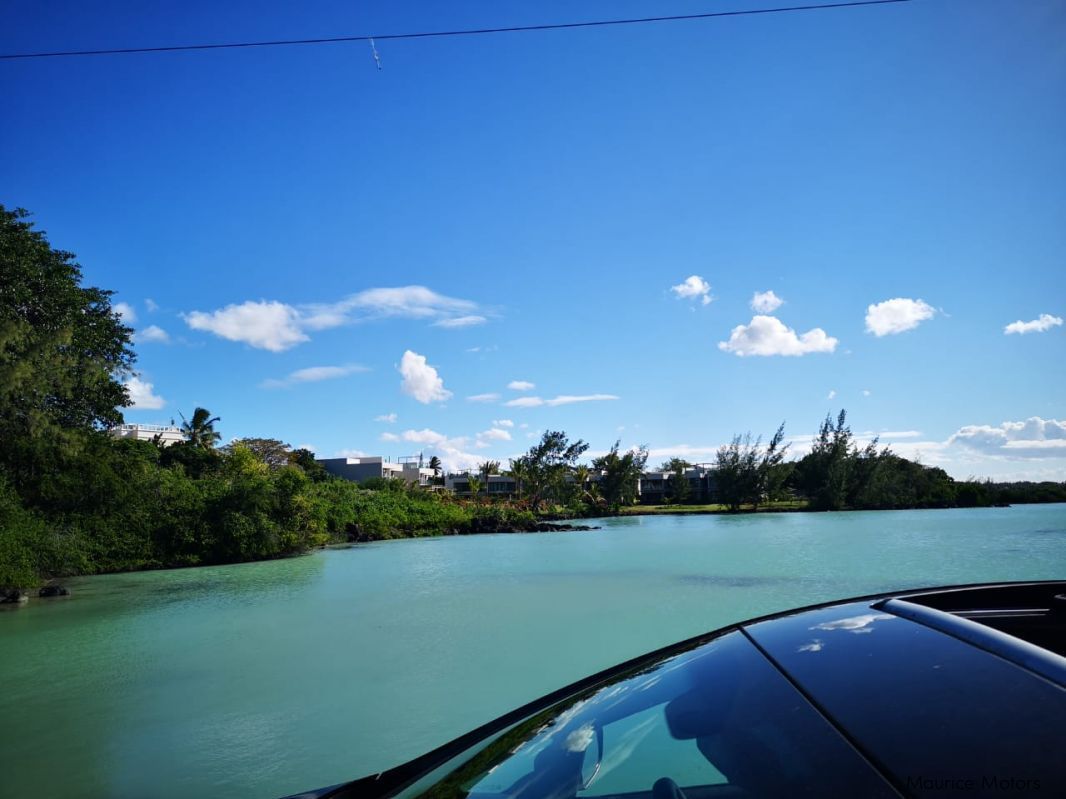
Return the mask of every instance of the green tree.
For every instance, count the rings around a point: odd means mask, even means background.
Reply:
[[[670,499],[673,504],[682,504],[689,500],[691,492],[691,487],[685,471],[690,467],[685,460],[674,458],[663,465],[670,465],[669,473],[672,475],[669,479]]]
[[[738,434],[734,436],[730,443],[719,448],[716,454],[716,466],[715,471],[718,495],[721,502],[727,506],[730,511],[735,512],[756,492],[758,483],[758,471],[760,443],[759,438],[753,441],[750,432],[743,435]]]
[[[290,464],[291,460],[292,449],[290,445],[274,438],[241,438],[233,441],[222,449],[226,452],[231,452],[237,446],[242,446],[248,449],[253,455],[272,469],[279,469]]]
[[[524,481],[532,509],[536,512],[545,500],[559,501],[565,496],[567,488],[567,479],[580,456],[587,450],[589,445],[580,439],[572,443],[563,431],[546,431],[539,442],[524,455],[512,461],[512,472],[516,466],[524,473]]]
[[[605,502],[611,507],[616,509],[622,506],[634,504],[637,498],[638,483],[647,461],[648,451],[646,446],[620,453],[620,441],[616,441],[608,453],[592,460],[592,469],[600,473],[599,490]]]
[[[182,414],[182,431],[187,441],[191,446],[211,450],[222,436],[216,431],[214,426],[216,422],[221,421],[220,417],[212,417],[207,409],[198,406],[194,411],[191,419],[186,419]]]
[[[490,460],[486,460],[477,466],[477,470],[481,477],[481,483],[485,490],[487,498],[492,498],[489,496],[490,490],[490,476],[500,474],[500,461]]]
[[[683,470],[688,469],[693,467],[693,464],[682,458],[678,457],[672,457],[666,461],[659,467],[659,471],[666,473],[676,473],[679,469]]]
[[[474,475],[468,475],[468,489],[474,499],[476,500],[482,489],[482,481]]]
[[[788,470],[784,468],[784,459],[790,446],[783,443],[785,424],[782,422],[764,451],[759,454],[759,460],[757,468],[757,477],[749,500],[755,510],[763,500],[772,501],[779,499],[782,493],[784,481],[788,475]]]
[[[510,475],[515,482],[515,497],[520,500],[525,496],[526,485],[529,473],[526,461],[522,458],[511,459],[509,471]]]
[[[305,448],[298,448],[291,451],[288,455],[289,463],[302,469],[312,482],[321,482],[329,478],[329,474],[323,465],[317,461],[313,452]]]
[[[829,414],[823,421],[813,442],[811,452],[802,459],[797,466],[797,485],[808,498],[813,509],[824,510],[837,510],[845,507],[847,501],[850,472],[853,462],[853,435],[846,421],[846,410],[842,409],[835,420]]]
[[[434,482],[441,485],[442,471],[442,462],[438,456],[432,456],[428,463],[428,467],[434,472]]]
[[[35,230],[25,210],[0,207],[0,442],[0,470],[23,499],[37,504],[39,481],[57,468],[62,451],[80,446],[86,434],[122,423],[121,408],[130,405],[129,394],[119,378],[131,374],[135,356],[130,345],[132,330],[124,324],[109,302],[113,292],[81,285],[82,274],[73,254],[52,248],[42,232]]]

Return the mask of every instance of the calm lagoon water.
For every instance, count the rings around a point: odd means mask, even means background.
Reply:
[[[396,764],[549,690],[636,654],[745,618],[806,603],[895,588],[991,580],[1062,578],[1066,573],[1066,504],[998,509],[741,516],[647,517],[603,520],[595,532],[505,535],[396,541],[331,550],[289,560],[233,566],[95,577],[70,581],[74,596],[0,613],[0,711],[5,737],[0,749],[0,796],[127,797],[271,797],[349,779]]]

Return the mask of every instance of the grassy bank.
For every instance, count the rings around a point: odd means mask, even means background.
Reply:
[[[619,511],[619,515],[626,516],[655,515],[692,515],[730,513],[730,509],[725,504],[713,504],[673,505],[638,505],[624,508]],[[742,512],[779,512],[800,511],[808,509],[809,503],[805,500],[791,500],[766,503],[755,508],[749,505],[740,507]]]

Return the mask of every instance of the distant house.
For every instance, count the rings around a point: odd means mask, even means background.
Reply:
[[[711,464],[697,464],[686,469],[682,477],[689,483],[688,502],[712,503],[718,494],[714,469]],[[673,495],[673,484],[677,477],[673,472],[647,471],[642,474],[638,484],[639,501],[643,504],[661,504],[670,500]]]
[[[470,496],[470,477],[478,479],[482,486],[481,493],[493,497],[512,497],[516,491],[516,482],[514,478],[508,475],[489,475],[486,483],[484,476],[476,473],[463,472],[455,474],[447,474],[445,481],[445,487],[460,496]]]
[[[434,470],[423,467],[421,457],[400,458],[396,463],[379,456],[361,456],[356,458],[348,457],[321,459],[316,460],[331,474],[358,483],[376,478],[389,479],[401,479],[411,484],[426,486],[432,485]]]
[[[112,428],[108,431],[111,436],[120,439],[131,439],[143,441],[158,441],[163,446],[167,446],[185,441],[185,437],[181,429],[175,426],[150,425],[146,424],[123,424]]]

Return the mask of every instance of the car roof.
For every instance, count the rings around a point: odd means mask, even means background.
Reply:
[[[1050,795],[1066,795],[1066,758],[1048,753],[1059,737],[1066,712],[1066,659],[1020,640],[1012,651],[1003,634],[989,627],[987,641],[966,627],[981,625],[905,600],[848,603],[742,627],[744,632],[796,687],[904,796],[935,797],[951,790],[970,796],[1001,796],[1008,792],[1048,791]],[[1031,649],[1042,653],[1042,659],[1033,660]],[[927,615],[911,612],[920,607]]]
[[[451,767],[514,724],[582,694],[701,647],[729,633],[740,632],[903,796],[943,796],[945,791],[974,796],[1047,791],[1049,795],[1066,795],[1066,759],[1047,751],[1056,744],[1066,706],[1066,581],[981,584],[885,593],[805,607],[734,624],[633,659],[535,700],[411,761],[381,773],[298,796],[304,797],[391,796],[447,764]]]

